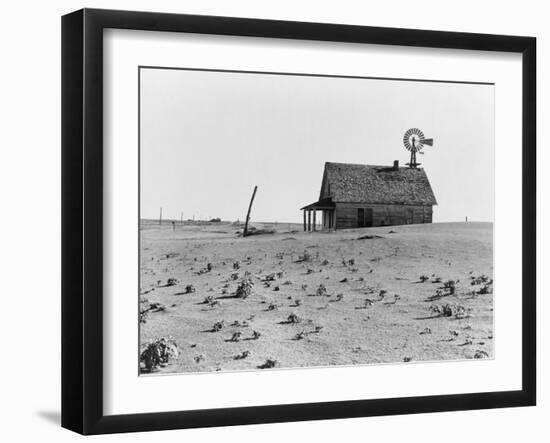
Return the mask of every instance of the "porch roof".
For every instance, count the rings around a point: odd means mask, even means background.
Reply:
[[[301,208],[301,210],[332,210],[335,208],[335,204],[332,200],[331,198],[325,198],[310,204]]]

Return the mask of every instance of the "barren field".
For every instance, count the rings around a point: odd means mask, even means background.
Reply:
[[[254,226],[276,230],[272,233],[238,238],[239,225],[229,223],[176,223],[175,231],[169,222],[160,226],[154,222],[142,221],[140,267],[140,338],[142,350],[149,343],[162,337],[170,338],[177,343],[179,356],[158,369],[157,373],[235,371],[274,367],[281,368],[483,358],[493,358],[493,226],[488,223],[450,223],[369,228],[331,232],[303,233],[300,225],[274,224]]]

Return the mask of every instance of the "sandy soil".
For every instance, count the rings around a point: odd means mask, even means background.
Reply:
[[[143,220],[141,228],[140,309],[147,311],[140,326],[141,346],[161,337],[171,337],[177,342],[180,356],[159,372],[234,371],[256,369],[271,358],[280,368],[479,358],[493,358],[493,305],[492,282],[493,274],[492,223],[451,223],[370,228],[332,232],[303,233],[298,225],[270,225],[276,234],[240,238],[235,234],[239,227],[229,223],[177,224],[175,232],[169,223],[160,226]],[[247,274],[254,284],[251,295],[244,299],[233,297],[238,286]],[[450,296],[443,283],[449,280],[456,280],[456,292]],[[452,308],[448,316],[438,313],[446,303]],[[215,323],[224,321],[220,330],[212,332]],[[162,304],[161,311],[149,308],[156,303]],[[177,284],[167,287],[168,279],[177,279]],[[483,275],[486,283],[471,281]],[[186,293],[187,285],[193,285],[194,292]],[[437,294],[439,288],[441,299],[429,300]],[[321,284],[326,288],[326,294],[318,290]],[[430,278],[424,282],[419,282],[422,275]],[[261,334],[253,340],[253,330]],[[358,239],[366,234],[372,238]]]

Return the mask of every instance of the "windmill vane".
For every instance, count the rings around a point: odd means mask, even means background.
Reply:
[[[406,164],[411,168],[415,168],[421,164],[416,162],[416,153],[423,154],[422,150],[424,146],[433,146],[433,138],[425,138],[424,133],[420,129],[416,128],[409,128],[405,133],[403,138],[403,142],[406,149],[411,152],[411,157],[410,162]]]

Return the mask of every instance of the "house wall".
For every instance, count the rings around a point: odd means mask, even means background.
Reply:
[[[414,205],[379,205],[356,203],[336,203],[336,229],[358,228],[358,208],[371,208],[373,212],[372,226],[382,226],[401,225],[411,223],[415,224],[420,223],[432,223],[432,206]]]

